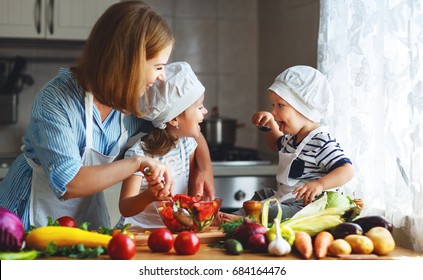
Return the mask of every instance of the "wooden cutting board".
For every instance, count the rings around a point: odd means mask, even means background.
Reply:
[[[197,233],[195,234],[199,237],[200,243],[204,244],[215,243],[213,242],[218,242],[225,239],[225,235],[223,231],[214,226],[211,226],[207,228],[202,232]],[[134,227],[131,228],[127,230],[134,234],[137,247],[138,246],[142,246],[147,245],[148,235],[155,229],[145,229]],[[178,235],[173,233],[174,237]]]

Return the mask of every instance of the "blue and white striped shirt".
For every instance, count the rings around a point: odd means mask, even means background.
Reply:
[[[79,86],[69,69],[61,68],[57,76],[47,83],[37,94],[33,106],[29,125],[23,140],[25,147],[22,154],[18,157],[10,167],[9,171],[0,186],[0,206],[7,208],[16,213],[22,220],[26,229],[29,229],[29,211],[32,170],[25,160],[23,154],[43,167],[49,179],[52,188],[58,197],[62,196],[66,191],[66,186],[77,173],[82,165],[81,161],[86,143],[85,111],[84,102],[85,93]],[[99,112],[95,106],[93,118],[93,148],[106,155],[110,153],[121,133],[121,113],[116,110],[112,110],[104,122],[102,122]],[[130,138],[142,131],[142,126],[147,125],[146,121],[132,115],[124,116],[124,125]]]
[[[289,177],[297,179],[313,180],[321,178],[330,172],[346,163],[351,163],[351,161],[344,153],[339,144],[328,132],[320,132],[315,135],[312,138],[305,146],[296,160],[292,164],[289,175]],[[297,147],[295,144],[295,137],[289,137],[289,135],[283,135],[277,142],[279,150],[283,149],[282,152],[289,153],[294,153]]]

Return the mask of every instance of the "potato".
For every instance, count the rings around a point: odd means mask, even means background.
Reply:
[[[349,243],[343,239],[337,239],[333,241],[332,242],[328,248],[329,253],[333,256],[336,257],[342,254],[347,254],[347,255],[351,253],[352,249]]]
[[[352,249],[352,253],[359,254],[369,254],[374,250],[374,246],[372,240],[368,237],[361,235],[352,234],[347,236],[343,239],[345,240],[349,243]]]
[[[395,247],[395,242],[392,235],[389,231],[389,230],[383,227],[374,227],[364,234],[372,240],[374,247],[374,251],[372,251],[378,255],[386,255],[393,251]]]

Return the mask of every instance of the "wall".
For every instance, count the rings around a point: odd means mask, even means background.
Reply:
[[[237,119],[239,123],[244,123],[246,127],[238,128],[236,146],[257,148],[267,152],[265,145],[261,145],[262,135],[250,122],[252,114],[258,109],[269,109],[266,90],[276,76],[285,68],[295,64],[306,64],[314,66],[316,62],[316,55],[318,20],[318,0],[230,0],[147,0],[146,2],[166,18],[172,27],[177,41],[170,61],[188,61],[206,88],[205,106],[210,110],[214,105],[219,107],[221,116]],[[77,59],[84,42],[66,42],[14,40],[10,41],[0,40],[0,58],[21,55],[29,59],[26,72],[34,78],[35,84],[19,94],[18,123],[10,125],[0,125],[0,156],[7,154],[18,154],[22,138],[28,124],[32,101],[37,91],[56,74],[59,68],[71,65]]]
[[[319,23],[319,0],[267,0],[265,1],[258,1],[258,13],[259,53],[257,103],[257,109],[262,110],[271,110],[271,105],[267,97],[267,89],[273,82],[276,77],[285,69],[294,65],[302,64],[317,67],[317,43]],[[265,141],[262,132],[257,139],[257,147],[264,153],[271,153],[267,145],[259,145]]]

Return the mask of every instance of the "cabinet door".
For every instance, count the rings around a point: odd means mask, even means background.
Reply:
[[[86,40],[94,24],[104,11],[112,4],[118,2],[118,0],[46,0],[46,38],[55,39],[63,39]]]
[[[40,38],[70,40],[86,40],[95,22],[110,5],[120,0],[0,0],[0,37],[7,38]]]
[[[0,37],[13,38],[45,38],[45,23],[44,18],[45,4],[44,0],[0,0]]]

